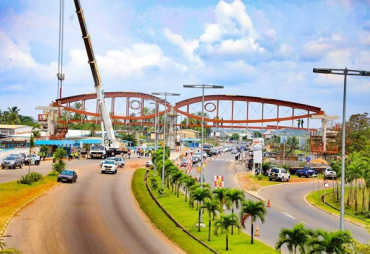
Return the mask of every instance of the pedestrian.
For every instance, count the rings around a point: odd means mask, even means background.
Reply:
[[[131,151],[129,148],[128,153],[128,159],[130,159]]]
[[[303,125],[304,121],[305,120],[301,119],[301,128],[303,128]]]
[[[76,150],[75,154],[75,158],[79,160],[78,152]]]
[[[55,153],[55,151],[52,156],[53,160],[53,163],[55,163],[56,158]]]
[[[301,120],[299,119],[297,120],[298,126],[299,129],[300,127]]]

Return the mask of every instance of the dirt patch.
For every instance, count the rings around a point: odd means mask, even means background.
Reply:
[[[269,181],[264,180],[260,181],[255,178],[253,174],[249,173],[243,173],[237,173],[237,175],[241,188],[246,191],[257,191],[261,189],[263,187],[271,185],[270,183],[269,185]],[[295,183],[304,182],[308,182],[312,181],[312,178],[297,178],[295,177],[290,179],[290,182],[284,182],[284,184]]]
[[[246,191],[258,191],[262,186],[257,183],[251,176],[250,174],[242,173],[237,173],[237,176],[239,180],[239,183],[242,189]]]

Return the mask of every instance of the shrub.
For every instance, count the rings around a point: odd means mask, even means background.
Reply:
[[[37,172],[32,172],[28,174],[30,175],[30,177],[32,181],[32,182],[36,182],[40,180],[42,180],[43,176],[43,175]]]
[[[60,160],[61,161],[58,161],[52,165],[53,170],[57,172],[57,173],[61,173],[65,168],[66,164],[64,161]]]
[[[42,179],[43,178],[42,174],[36,172],[33,172],[29,173],[21,177],[21,179],[16,182],[18,183],[31,185],[34,182],[36,182]]]
[[[31,185],[32,183],[32,182],[31,178],[29,174],[22,176],[20,180],[17,181],[17,183],[26,184]]]

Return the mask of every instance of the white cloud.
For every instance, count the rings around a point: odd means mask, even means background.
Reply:
[[[211,44],[222,40],[223,36],[228,36],[232,35],[239,36],[243,36],[247,35],[253,39],[255,39],[255,33],[252,22],[248,15],[246,13],[244,4],[240,0],[236,0],[229,4],[221,0],[216,7],[215,11],[216,19],[217,23],[213,24],[207,24],[205,30],[204,34],[201,34],[200,41],[207,44]]]
[[[279,51],[279,55],[285,58],[292,57],[292,56],[294,52],[294,47],[291,45],[284,43],[280,45]]]
[[[302,48],[302,55],[304,58],[313,59],[317,59],[322,58],[332,50],[336,49],[339,46],[337,45],[343,42],[343,37],[337,34],[333,34],[331,37],[325,38],[321,38],[315,41],[311,41],[307,43],[304,44]]]
[[[6,69],[29,68],[36,68],[37,64],[30,54],[27,46],[22,47],[12,42],[10,38],[4,33],[0,31],[0,69]]]
[[[194,54],[194,52],[199,46],[199,42],[197,39],[191,40],[184,40],[182,36],[181,35],[172,33],[168,28],[164,28],[163,31],[164,34],[169,41],[175,45],[177,45],[182,51],[185,58],[190,61],[197,64],[197,68],[203,65],[201,60],[198,56]]]
[[[208,45],[207,48],[209,54],[228,55],[235,55],[246,54],[256,52],[263,52],[264,50],[263,48],[259,47],[259,46],[253,39],[243,38],[241,39],[230,39],[222,41],[219,45]]]

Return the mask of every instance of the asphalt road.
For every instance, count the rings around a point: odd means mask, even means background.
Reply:
[[[304,196],[313,190],[312,183],[304,184],[285,184],[266,188],[260,191],[260,196],[266,200],[270,199],[271,207],[267,208],[267,214],[265,218],[265,222],[263,225],[259,220],[254,224],[259,226],[260,235],[257,239],[273,247],[278,240],[279,233],[282,227],[291,228],[298,223],[303,222],[308,227],[316,229],[321,228],[330,231],[334,231],[339,230],[339,217],[329,214],[312,206],[305,202]],[[226,153],[216,157],[207,162],[204,172],[206,182],[210,183],[213,189],[215,175],[224,175],[224,186],[230,188],[240,188],[239,184],[235,176],[235,172],[245,172],[245,165],[239,165],[234,170],[234,157],[231,153]],[[365,228],[346,222],[344,228],[350,230],[356,239],[363,243],[369,243],[370,235]],[[250,220],[248,220],[244,231],[250,235]],[[246,193],[245,196],[248,199],[257,200],[255,197]],[[199,173],[195,173],[193,168],[193,175],[200,177]],[[283,247],[283,252],[287,254],[287,249]]]
[[[78,179],[76,183],[70,184],[64,183],[54,188],[49,192],[29,205],[13,218],[6,232],[5,243],[9,246],[20,250],[24,253],[160,253],[183,253],[160,233],[141,212],[132,194],[130,185],[132,176],[137,165],[143,164],[146,160],[130,159],[128,163],[137,164],[132,168],[127,165],[119,169],[117,175],[100,174],[99,160],[81,160],[68,162],[67,167],[73,168],[78,171]]]

